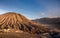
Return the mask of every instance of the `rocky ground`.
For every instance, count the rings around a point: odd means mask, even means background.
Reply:
[[[0,38],[40,38],[40,36],[38,35],[31,34],[27,33],[0,33]]]
[[[52,32],[46,33],[35,34],[31,34],[26,32],[20,33],[21,32],[17,33],[19,32],[1,32],[0,34],[0,38],[60,38],[60,33],[55,31],[50,31]]]

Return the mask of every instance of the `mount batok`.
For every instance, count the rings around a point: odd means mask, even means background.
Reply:
[[[0,31],[5,32],[5,31],[10,32],[20,32],[21,31],[30,33],[37,34],[41,33],[42,32],[46,32],[47,30],[45,27],[40,24],[38,24],[34,22],[33,22],[22,15],[14,12],[7,12],[9,13],[1,14],[0,17]]]

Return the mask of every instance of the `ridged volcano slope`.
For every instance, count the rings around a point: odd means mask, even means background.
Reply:
[[[36,33],[45,32],[46,30],[44,27],[39,24],[33,22],[29,20],[25,17],[23,15],[12,12],[11,12],[4,14],[0,15],[0,28],[1,30],[5,29],[8,30],[9,28],[9,31],[13,31],[14,32],[18,30],[18,31],[22,30],[21,31],[32,33]]]

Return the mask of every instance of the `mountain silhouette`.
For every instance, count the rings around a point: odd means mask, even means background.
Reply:
[[[49,25],[57,28],[60,29],[60,17],[56,17],[58,18],[43,18],[32,20],[32,21],[42,24],[48,24],[49,27]]]
[[[32,20],[33,21],[44,24],[60,24],[60,17],[56,17],[58,18],[43,18]]]
[[[42,32],[46,32],[47,30],[45,27],[40,24],[38,24],[34,22],[33,22],[22,15],[14,12],[10,12],[0,15],[0,31],[3,30],[8,30],[10,32],[16,32],[21,31],[30,33],[34,33],[38,34]]]

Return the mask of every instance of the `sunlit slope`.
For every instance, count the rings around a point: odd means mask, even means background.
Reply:
[[[19,32],[20,31],[32,33],[37,33],[38,34],[42,32],[46,32],[47,30],[45,27],[40,24],[35,23],[27,19],[27,18],[20,14],[18,14],[14,12],[10,12],[0,15],[0,29],[1,31],[6,30],[8,30],[8,32],[17,32],[15,31]]]

